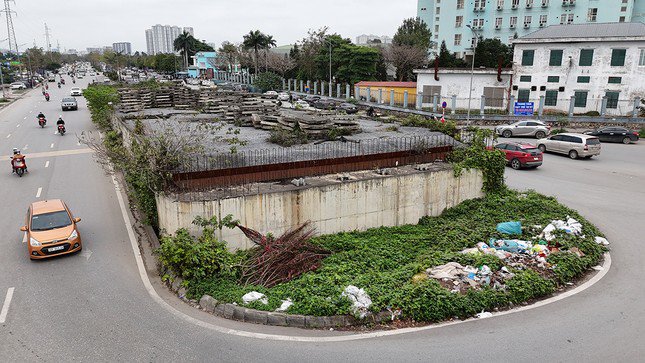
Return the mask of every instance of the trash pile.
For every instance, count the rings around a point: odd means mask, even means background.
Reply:
[[[346,287],[341,295],[342,297],[346,297],[352,304],[351,310],[354,315],[361,319],[362,319],[369,315],[369,308],[372,304],[371,298],[367,294],[364,290],[352,285]]]
[[[515,276],[506,266],[517,270],[532,269],[544,275],[550,274],[554,267],[547,262],[548,255],[555,252],[564,252],[573,253],[580,257],[585,255],[579,248],[575,247],[563,251],[556,240],[556,231],[560,230],[572,235],[585,238],[582,232],[582,223],[568,216],[566,221],[560,220],[554,220],[544,228],[534,225],[532,229],[541,229],[541,233],[530,241],[518,239],[499,239],[491,238],[488,243],[480,242],[475,247],[462,250],[460,254],[493,255],[504,261],[506,265],[498,271],[493,271],[486,265],[478,267],[466,266],[453,262],[427,269],[426,273],[429,277],[439,281],[441,285],[449,289],[454,293],[463,293],[469,289],[477,289],[487,285],[495,289],[505,289],[505,281]],[[497,231],[503,234],[518,236],[522,236],[522,227],[520,222],[513,221],[497,224]],[[596,243],[606,246],[610,243],[604,237],[595,237]]]

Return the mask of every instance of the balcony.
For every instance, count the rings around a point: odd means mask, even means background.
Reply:
[[[473,8],[473,11],[476,12],[481,12],[485,11],[485,6],[479,6],[481,7],[477,7]]]

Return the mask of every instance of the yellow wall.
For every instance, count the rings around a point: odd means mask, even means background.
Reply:
[[[386,104],[390,104],[390,98],[391,90],[394,90],[395,94],[395,104],[403,104],[404,100],[404,92],[408,90],[408,104],[413,106],[416,102],[416,93],[417,89],[414,87],[370,87],[371,98],[378,102],[379,90],[382,89],[382,103]],[[360,87],[360,96],[367,97],[367,87]]]

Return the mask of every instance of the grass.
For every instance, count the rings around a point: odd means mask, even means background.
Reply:
[[[600,261],[604,249],[592,240],[601,233],[574,211],[558,203],[555,199],[532,192],[524,194],[508,191],[501,194],[492,194],[482,199],[467,201],[437,217],[425,217],[416,225],[377,228],[362,232],[352,232],[318,237],[313,240],[332,252],[319,269],[305,274],[296,279],[269,289],[259,286],[241,286],[231,277],[212,277],[189,282],[189,297],[198,299],[205,293],[222,302],[242,304],[241,297],[247,292],[258,291],[267,295],[270,304],[253,303],[251,308],[272,311],[280,306],[282,300],[290,298],[295,302],[288,313],[323,316],[349,313],[349,302],[340,296],[345,286],[352,285],[364,288],[373,301],[372,312],[379,312],[391,307],[402,309],[402,318],[428,322],[439,321],[456,317],[468,317],[484,310],[504,307],[548,295],[561,285],[572,280]],[[549,276],[544,276],[530,269],[516,270],[508,266],[517,275],[508,281],[506,290],[494,290],[487,287],[480,290],[471,289],[466,294],[453,294],[433,279],[412,282],[413,276],[429,268],[453,261],[477,267],[485,264],[495,271],[504,266],[504,261],[489,255],[476,256],[459,254],[461,250],[501,236],[496,230],[496,223],[519,219],[524,226],[540,225],[545,226],[553,219],[565,219],[568,215],[579,220],[584,226],[585,239],[561,237],[563,245],[569,247],[576,246],[586,254],[582,258],[570,253],[553,253],[548,261],[557,265]]]

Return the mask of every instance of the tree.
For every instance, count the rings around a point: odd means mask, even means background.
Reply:
[[[269,52],[267,61],[269,69],[274,71],[286,78],[286,74],[294,68],[295,64],[294,60],[290,58],[287,54],[282,55],[271,52]]]
[[[386,58],[390,63],[396,67],[396,78],[400,81],[408,81],[414,79],[414,75],[413,70],[424,67],[427,63],[427,53],[418,47],[403,45],[393,45],[386,53]]]
[[[254,63],[255,73],[257,76],[259,68],[258,64],[259,50],[264,48],[266,43],[266,35],[258,30],[254,30],[256,31],[251,31],[243,37],[243,47],[247,50],[254,50]]]
[[[221,63],[220,64],[224,66],[227,70],[233,70],[235,64],[237,59],[238,53],[238,48],[233,44],[227,41],[224,41],[221,46],[218,50],[218,55],[219,55],[218,59]]]
[[[400,46],[404,45],[418,47],[427,52],[432,45],[431,38],[432,34],[425,22],[419,18],[410,18],[404,20],[403,24],[398,28],[396,33],[393,38],[392,43],[395,45]]]
[[[274,73],[270,72],[265,72],[257,75],[257,76],[254,82],[254,86],[258,87],[263,92],[271,90],[279,90],[282,86],[282,80],[280,76]]]
[[[339,81],[351,83],[356,83],[365,80],[376,80],[378,75],[377,70],[377,66],[379,58],[379,51],[371,47],[362,46],[358,46],[351,44],[343,44],[338,51],[340,60],[336,76]]]
[[[266,35],[264,39],[264,42],[263,46],[265,50],[265,71],[268,71],[268,55],[270,48],[278,46],[277,45],[275,39],[270,35]]]
[[[501,57],[502,67],[509,67],[512,65],[513,53],[513,49],[500,41],[499,39],[480,39],[477,43],[475,54],[475,67],[497,68]]]
[[[184,68],[188,68],[188,59],[189,53],[193,51],[194,42],[193,41],[194,38],[187,32],[184,32],[178,36],[174,41],[173,45],[175,50],[180,52],[183,58]]]
[[[325,27],[316,30],[310,30],[307,36],[300,41],[294,49],[294,55],[293,59],[296,61],[298,69],[296,73],[296,78],[306,80],[316,79],[319,71],[319,66],[317,60],[317,56],[318,56],[327,36],[327,28]]]
[[[413,70],[424,66],[427,61],[427,54],[432,44],[431,39],[432,34],[424,21],[419,18],[410,18],[404,20],[403,24],[399,27],[393,39],[390,55],[390,60],[397,70],[397,78],[401,81],[411,80],[415,78]]]
[[[439,67],[446,68],[453,68],[468,67],[465,61],[461,59],[457,58],[455,54],[450,52],[447,48],[445,41],[442,41],[440,48],[440,51],[438,57],[439,63]]]

